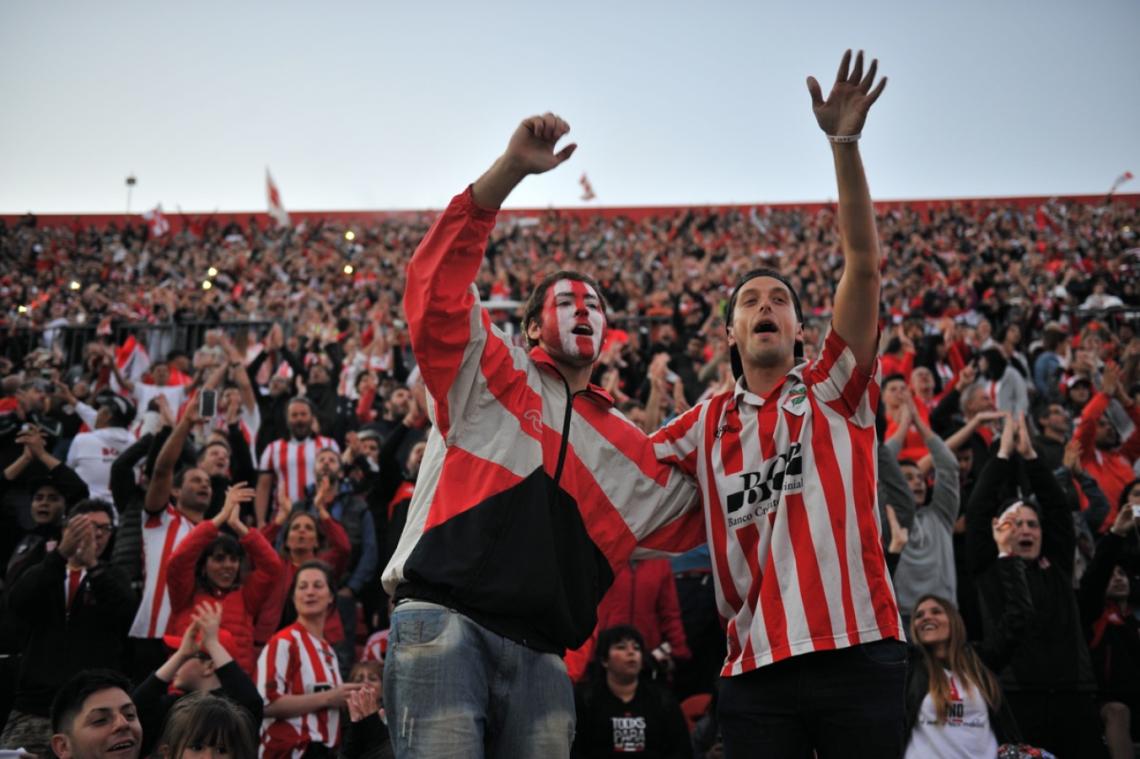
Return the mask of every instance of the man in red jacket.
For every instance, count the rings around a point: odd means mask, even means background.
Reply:
[[[455,198],[423,239],[409,263],[404,304],[413,350],[426,387],[431,428],[402,536],[383,575],[385,590],[396,599],[383,685],[396,757],[445,756],[537,757],[568,755],[574,723],[573,695],[560,654],[583,643],[594,628],[598,601],[636,545],[674,552],[695,546],[704,537],[693,485],[679,472],[657,460],[647,437],[615,409],[612,396],[590,382],[606,327],[604,295],[592,279],[576,272],[558,272],[543,279],[529,299],[522,319],[529,350],[515,344],[493,324],[474,286],[500,205],[523,178],[556,167],[570,157],[575,147],[554,148],[570,127],[559,117],[549,114],[526,119],[516,130],[503,156],[467,190]]]
[[[1109,503],[1110,511],[1102,523],[1101,532],[1107,532],[1115,522],[1123,486],[1135,478],[1132,465],[1140,454],[1140,411],[1121,384],[1119,365],[1109,363],[1104,372],[1101,389],[1084,407],[1074,436],[1081,444],[1081,464],[1087,473],[1096,480]],[[1121,444],[1120,435],[1106,413],[1113,398],[1119,401],[1136,426],[1129,438]]]

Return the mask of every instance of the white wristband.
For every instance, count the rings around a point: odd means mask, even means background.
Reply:
[[[830,142],[838,144],[853,143],[858,141],[861,137],[861,133],[857,133],[852,135],[825,135]]]

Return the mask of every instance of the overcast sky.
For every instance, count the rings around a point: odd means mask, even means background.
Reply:
[[[515,206],[581,206],[578,176],[587,172],[601,206],[824,200],[835,196],[829,151],[812,115],[804,78],[814,73],[827,91],[845,47],[866,48],[891,81],[865,126],[862,150],[876,199],[1042,194],[1101,193],[1127,168],[1140,175],[1140,1],[987,0],[815,3],[726,2],[403,2],[17,2],[0,3],[0,212],[122,212],[126,206],[125,176],[138,175],[131,209],[265,210],[264,172],[270,167],[289,210],[438,208],[495,159],[521,117],[551,109],[569,121],[579,152],[558,171],[526,181],[507,202]],[[1137,179],[1121,190],[1140,191]]]

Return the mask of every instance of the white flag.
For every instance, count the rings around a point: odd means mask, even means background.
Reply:
[[[157,238],[166,234],[170,229],[170,224],[162,212],[161,203],[153,209],[142,214],[142,218],[147,222],[150,232],[151,237]]]
[[[282,204],[280,193],[267,167],[266,172],[267,195],[268,207],[268,215],[275,220],[278,225],[285,226],[289,226],[290,221],[287,213]]]

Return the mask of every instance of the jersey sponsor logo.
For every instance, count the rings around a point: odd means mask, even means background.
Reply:
[[[781,493],[801,491],[803,487],[802,464],[802,445],[794,441],[787,451],[767,461],[761,470],[740,474],[741,490],[727,494],[726,507],[730,527],[739,527],[751,522],[754,518],[768,514],[777,508]],[[744,514],[737,513],[747,509]]]

